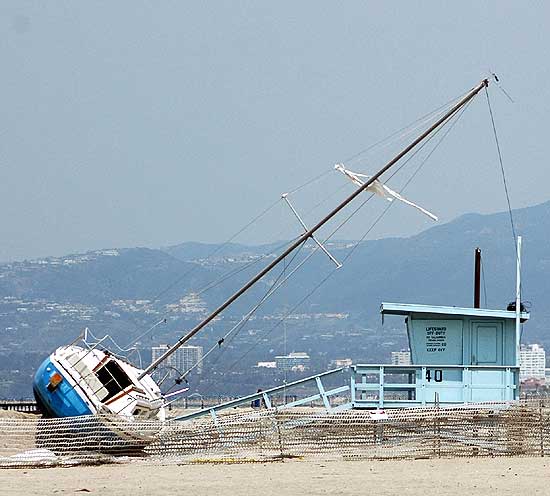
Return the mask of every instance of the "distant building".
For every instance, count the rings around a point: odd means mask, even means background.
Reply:
[[[256,367],[259,368],[266,368],[270,369],[273,368],[273,369],[277,367],[277,362],[275,361],[260,361],[262,362],[258,362]]]
[[[530,379],[545,380],[545,372],[546,360],[545,351],[543,347],[537,344],[532,344],[530,345],[522,345],[520,351],[520,381],[524,381]]]
[[[395,351],[391,352],[391,364],[394,365],[411,365],[411,355],[410,351],[400,350],[402,351]]]
[[[175,351],[161,366],[172,367],[177,370],[172,370],[171,376],[182,374],[195,365],[198,364],[195,370],[197,374],[202,374],[202,364],[203,348],[200,346],[182,346]],[[169,345],[164,344],[162,345],[152,347],[152,363],[170,348]]]
[[[329,364],[329,368],[333,369],[334,368],[348,367],[352,365],[352,359],[350,358],[344,358],[342,359],[337,359],[331,360]]]
[[[302,371],[308,369],[310,364],[310,358],[308,354],[303,352],[293,352],[287,355],[276,356],[275,359],[277,368],[282,370],[289,371]]]

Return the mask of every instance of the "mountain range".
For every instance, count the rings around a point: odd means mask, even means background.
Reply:
[[[468,214],[408,238],[389,238],[364,242],[357,245],[352,241],[338,241],[329,246],[331,252],[342,261],[353,251],[343,268],[337,271],[295,311],[343,312],[367,321],[377,318],[377,310],[381,301],[392,301],[469,306],[472,301],[473,252],[476,247],[482,248],[484,278],[482,304],[490,308],[504,308],[515,296],[515,249],[508,212],[487,215]],[[39,300],[105,306],[116,300],[150,300],[162,305],[175,302],[189,293],[199,293],[211,310],[268,261],[284,243],[256,246],[233,244],[218,245],[187,242],[161,249],[131,248],[104,250],[57,258],[4,264],[0,264],[0,297],[14,297],[26,300]],[[550,322],[550,310],[547,305],[550,273],[550,202],[513,211],[515,230],[524,237],[523,274],[523,299],[531,303],[533,336],[544,340],[543,332]],[[334,268],[323,254],[315,254],[260,311],[266,313],[291,308],[315,287]],[[228,312],[238,314],[245,312],[261,297],[280,273],[276,270],[273,276],[266,276],[260,285]],[[201,289],[231,271],[239,272],[203,293]],[[299,263],[310,251],[312,244],[300,253],[293,264]]]

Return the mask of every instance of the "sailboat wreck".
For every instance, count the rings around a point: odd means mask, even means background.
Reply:
[[[519,292],[515,310],[495,310],[388,303],[382,303],[381,314],[405,316],[413,364],[404,366],[358,364],[320,374],[178,417],[165,423],[168,398],[150,375],[166,360],[290,255],[311,239],[330,256],[315,236],[320,229],[363,193],[372,193],[390,201],[397,200],[416,209],[433,220],[437,220],[437,216],[393,190],[383,182],[383,175],[463,110],[482,91],[487,89],[489,81],[485,78],[379,170],[370,175],[354,172],[340,164],[334,166],[358,188],[310,228],[305,225],[291,204],[287,201],[302,224],[304,232],[261,270],[146,368],[139,368],[101,347],[102,343],[63,346],[54,351],[37,370],[32,387],[44,416],[71,427],[61,431],[74,436],[82,432],[82,426],[67,417],[116,419],[112,421],[95,421],[94,439],[99,439],[103,446],[117,446],[118,440],[130,440],[139,448],[187,435],[192,437],[185,421],[194,426],[204,418],[214,433],[225,422],[224,411],[231,412],[235,407],[252,405],[280,415],[310,405],[322,405],[325,415],[360,410],[368,422],[385,421],[400,415],[392,413],[387,417],[386,409],[447,407],[451,408],[481,402],[511,402],[519,399],[519,321],[529,319],[529,313],[521,311]],[[285,396],[292,389],[309,392],[291,401]],[[293,416],[291,425],[297,426],[306,421]],[[265,419],[265,413],[252,411],[252,417]]]

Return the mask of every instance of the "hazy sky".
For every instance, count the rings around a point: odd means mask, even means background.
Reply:
[[[514,208],[550,200],[547,151],[550,86],[549,2],[438,2],[237,2],[137,2],[36,2],[3,0],[0,4],[0,42],[2,114],[0,157],[0,261],[120,246],[160,246],[191,240],[211,242],[223,241],[282,194],[472,87],[492,69],[516,102],[511,104],[494,85],[490,91]],[[444,222],[468,211],[493,212],[506,207],[485,96],[481,94],[407,190],[407,196],[440,215]],[[300,231],[283,205],[236,241],[257,243],[290,236]],[[412,234],[433,224],[430,220],[406,206],[395,206],[370,237]],[[336,172],[294,195],[295,203],[304,212],[343,183]],[[361,236],[384,201],[380,199],[338,234],[347,238]],[[309,223],[330,206],[328,202],[306,217]],[[381,161],[362,163],[362,172],[380,168]]]

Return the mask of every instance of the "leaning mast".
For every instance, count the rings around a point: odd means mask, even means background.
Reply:
[[[284,251],[236,292],[185,335],[180,338],[173,346],[157,359],[138,376],[139,380],[153,371],[179,348],[187,342],[215,318],[287,257],[291,253],[311,237],[317,231],[363,192],[382,175],[413,149],[453,116],[477,95],[482,89],[487,87],[489,83],[488,79],[484,79],[450,110],[429,128],[399,153],[377,172],[315,225],[305,232]]]

